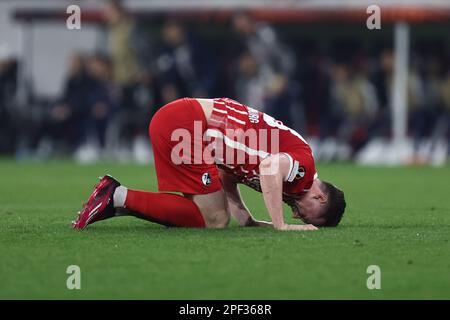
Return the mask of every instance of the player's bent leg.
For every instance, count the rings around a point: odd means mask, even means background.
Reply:
[[[204,218],[196,204],[192,201],[180,195],[168,193],[150,192],[128,189],[124,188],[126,192],[125,200],[123,204],[119,203],[115,203],[116,208],[123,208],[132,215],[142,219],[168,226],[185,227],[194,227],[201,228],[206,226]],[[123,192],[122,189],[118,189],[117,192]]]
[[[185,227],[196,227],[201,228],[206,226],[203,216],[196,204],[191,200],[180,195],[165,193],[148,192],[128,189],[120,185],[119,182],[110,176],[104,176],[97,185],[77,218],[73,223],[74,229],[84,229],[87,225],[119,215],[130,215],[153,222],[168,226]]]
[[[87,225],[119,215],[130,215],[153,222],[168,226],[185,227],[193,227],[224,228],[228,226],[230,219],[230,214],[227,208],[227,203],[225,193],[222,189],[206,194],[185,194],[185,196],[170,193],[150,192],[128,189],[123,186],[116,180],[110,176],[104,176],[94,190],[73,225],[74,229],[84,229]]]
[[[168,226],[184,227],[211,228],[224,228],[228,226],[230,219],[230,214],[227,209],[225,194],[223,190],[203,195],[191,195],[185,194],[185,197],[176,194],[155,192],[149,192],[127,189],[121,185],[117,189],[114,195],[114,205],[119,215],[131,215],[149,221]]]
[[[197,205],[201,212],[205,221],[206,227],[211,228],[224,228],[228,226],[230,221],[230,213],[227,207],[227,202],[225,193],[223,189],[218,190],[218,191],[206,194],[195,195],[189,194],[185,194],[186,198],[190,199]]]
[[[185,197],[169,193],[161,193],[149,192],[127,189],[121,186],[116,191],[114,195],[114,203],[117,215],[129,215],[149,221],[168,226],[184,227],[211,228],[224,228],[228,226],[230,219],[230,215],[224,204],[224,192],[220,191],[202,195],[197,195],[185,194]]]

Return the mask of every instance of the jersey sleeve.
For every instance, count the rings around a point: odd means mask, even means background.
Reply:
[[[283,188],[286,193],[293,194],[297,194],[307,192],[311,186],[314,180],[318,178],[318,175],[315,166],[315,162],[310,149],[308,148],[300,148],[290,151],[283,152],[288,158],[290,162],[290,168],[288,173],[284,179],[284,184]]]

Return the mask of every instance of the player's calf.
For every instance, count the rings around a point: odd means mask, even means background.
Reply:
[[[105,176],[96,187],[74,225],[74,228],[80,229],[84,229],[88,224],[116,216],[131,215],[149,221],[168,226],[180,227],[217,228],[224,228],[228,226],[230,219],[230,214],[227,208],[225,195],[223,190],[203,195],[187,195],[183,196],[169,193],[149,192],[129,189],[120,185],[120,183],[110,176]]]

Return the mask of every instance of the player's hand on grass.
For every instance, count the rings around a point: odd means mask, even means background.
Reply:
[[[289,231],[309,231],[318,230],[318,228],[311,224],[300,225],[290,224],[285,224],[278,228],[277,228],[278,230]]]
[[[270,222],[266,221],[258,220],[251,218],[249,218],[246,224],[246,226],[251,227],[273,227],[273,224]]]
[[[273,224],[271,222],[265,221],[261,221],[257,220],[255,221],[257,226],[262,227],[273,227]]]

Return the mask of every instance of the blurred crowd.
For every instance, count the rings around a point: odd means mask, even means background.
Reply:
[[[244,12],[235,13],[230,23],[233,30],[212,36],[208,41],[196,28],[168,17],[156,33],[137,21],[116,1],[111,1],[105,9],[109,47],[100,53],[75,53],[71,59],[62,95],[57,100],[45,103],[38,115],[26,113],[17,114],[17,77],[18,63],[14,58],[0,54],[0,152],[19,155],[25,152],[45,157],[57,154],[73,154],[81,159],[97,159],[102,156],[127,159],[131,157],[148,161],[147,125],[153,114],[164,104],[181,97],[230,97],[270,114],[309,138],[316,146],[316,156],[321,160],[347,160],[352,158],[373,139],[389,137],[392,133],[390,108],[393,67],[393,53],[391,48],[383,47],[374,52],[367,52],[353,44],[322,49],[310,45],[306,46],[282,39],[282,33],[268,24],[254,20]],[[408,83],[408,108],[409,134],[417,150],[436,141],[443,141],[447,146],[450,142],[450,78],[449,53],[444,50],[423,50],[419,47],[412,50]]]

